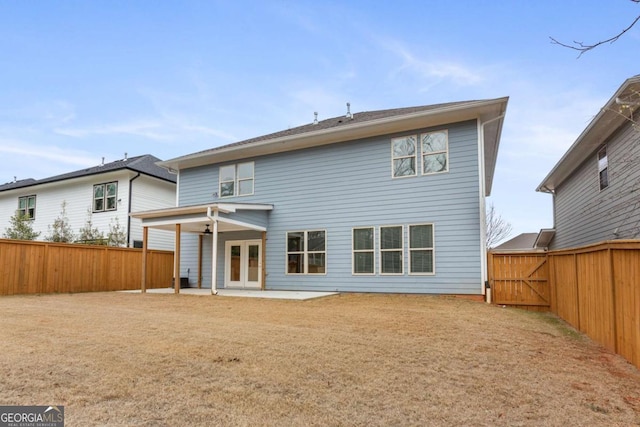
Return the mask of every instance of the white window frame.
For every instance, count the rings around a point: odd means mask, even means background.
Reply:
[[[443,129],[441,130],[436,130],[420,134],[419,138],[420,156],[420,165],[421,175],[432,175],[441,173],[445,173],[449,172],[450,159],[449,158],[449,140],[448,129]],[[423,138],[429,135],[438,133],[444,133],[446,139],[445,146],[444,150],[425,152],[423,144]],[[426,156],[438,155],[436,154],[445,154],[446,158],[446,167],[443,171],[425,172],[424,170],[425,164],[424,160]]]
[[[356,227],[352,228],[351,238],[352,242],[352,275],[357,276],[374,276],[376,272],[376,265],[375,258],[376,260],[375,235],[375,226],[364,226],[362,227]],[[355,230],[365,230],[370,229],[372,233],[371,249],[355,249]],[[362,273],[356,272],[356,260],[355,258],[357,253],[371,253],[372,259],[372,264],[373,270],[369,273]]]
[[[418,155],[419,140],[417,135],[405,135],[407,136],[392,138],[391,141],[391,175],[393,179],[399,179],[413,177],[419,175],[417,170],[419,166],[417,157]],[[394,157],[394,145],[396,141],[402,140],[406,140],[408,138],[414,138],[414,155]],[[409,159],[414,158],[414,173],[410,175],[406,175],[398,176],[395,175],[395,160],[404,159]]]
[[[379,226],[378,234],[379,246],[378,244],[379,260],[379,269],[380,275],[389,276],[400,276],[404,275],[404,269],[405,247],[404,243],[405,239],[405,229],[404,225],[385,225],[383,226]],[[401,248],[383,249],[382,233],[382,229],[387,228],[398,228],[399,226],[401,229]],[[401,252],[401,272],[397,273],[386,273],[383,271],[384,265],[382,258],[383,252]]]
[[[597,153],[598,173],[598,182],[599,190],[602,191],[606,189],[610,186],[610,177],[608,169],[608,160],[607,145],[605,145],[599,149]],[[602,185],[602,180],[601,176],[602,172],[606,172],[607,182],[605,186]],[[600,154],[604,152],[604,156],[602,158]]]
[[[312,276],[326,275],[328,270],[328,259],[327,254],[328,242],[326,229],[313,229],[309,230],[299,230],[287,231],[285,234],[285,274],[288,275],[314,275]],[[310,251],[308,248],[308,234],[315,232],[324,232],[324,251]],[[324,254],[324,272],[317,273],[309,272],[309,254]],[[299,273],[293,273],[289,272],[288,264],[289,254],[301,254],[304,265],[303,268],[303,272]],[[301,251],[289,251],[288,247],[289,235],[291,233],[303,233],[303,247]]]
[[[253,195],[255,191],[255,162],[251,161],[249,162],[245,162],[233,164],[221,165],[219,168],[219,189],[218,193],[220,198],[240,197]],[[252,174],[251,177],[246,177],[240,178],[238,173],[239,167],[247,164],[251,165]],[[223,168],[227,168],[229,167],[233,167],[233,180],[223,180],[222,173]],[[240,183],[250,181],[252,182],[250,193],[240,194]],[[233,194],[229,195],[222,195],[222,185],[225,183],[233,183]]]
[[[31,220],[35,220],[36,210],[36,195],[30,195],[18,197],[18,208],[15,212],[20,213],[28,219]],[[30,212],[29,201],[33,199],[33,215],[30,215],[29,210]],[[21,200],[24,200],[25,205],[24,209],[20,207]]]
[[[422,276],[434,276],[436,271],[435,258],[435,225],[432,223],[421,223],[417,224],[409,224],[407,228],[408,230],[407,242],[408,250],[408,269],[409,275]],[[411,264],[412,256],[412,251],[431,251],[432,255],[432,272],[412,272]],[[432,243],[432,247],[415,247],[415,248],[411,246],[411,228],[418,226],[431,226],[431,232],[432,234],[431,239]]]
[[[92,204],[92,212],[97,213],[115,211],[117,210],[118,200],[118,181],[112,181],[111,182],[107,182],[93,185]],[[112,196],[107,196],[107,186],[112,184],[115,185],[115,194]],[[96,198],[95,193],[96,191],[96,187],[103,187],[103,194],[102,198]],[[102,199],[102,209],[96,209],[96,200]],[[113,198],[113,208],[107,208],[109,198]]]

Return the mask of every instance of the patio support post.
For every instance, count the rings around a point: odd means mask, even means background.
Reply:
[[[181,282],[180,279],[180,248],[181,244],[180,240],[181,234],[181,224],[177,223],[175,227],[176,227],[174,258],[174,293],[179,295]]]
[[[202,281],[202,271],[203,253],[202,255],[203,249],[203,237],[204,237],[201,233],[198,237],[198,267],[197,272],[198,270],[197,285],[198,289],[201,289]]]
[[[211,291],[212,295],[217,295],[217,286],[216,282],[217,272],[217,257],[218,235],[218,220],[213,218],[212,246],[212,284]]]
[[[148,244],[148,227],[144,226],[143,229],[143,237],[142,258],[141,289],[141,293],[146,293],[147,266],[147,262],[148,250],[147,252]]]

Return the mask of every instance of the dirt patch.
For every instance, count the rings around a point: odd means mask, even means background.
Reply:
[[[108,425],[151,426],[200,425],[395,425],[558,425],[640,425],[640,372],[622,358],[607,351],[552,316],[497,307],[466,300],[425,296],[347,294],[310,301],[290,301],[241,298],[111,293],[0,297],[0,372],[0,405],[64,405],[67,426]]]

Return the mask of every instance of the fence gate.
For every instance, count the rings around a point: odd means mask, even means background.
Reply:
[[[550,307],[550,288],[548,276],[547,254],[538,252],[513,253],[488,252],[488,271],[493,303],[500,305],[506,305],[534,311],[548,311]]]

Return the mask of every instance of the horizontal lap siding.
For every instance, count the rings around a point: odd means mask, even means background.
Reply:
[[[640,207],[637,195],[637,191],[640,186],[640,134],[628,124],[619,130],[607,143],[609,187],[600,192],[597,155],[597,149],[576,171],[573,175],[557,188],[554,205],[556,234],[552,243],[552,249],[575,247],[605,240],[620,238],[624,239],[640,237]],[[616,229],[618,234],[614,235]]]
[[[222,199],[229,202],[264,203],[274,204],[274,209],[268,215],[266,263],[267,269],[267,289],[284,289],[479,294],[481,290],[481,272],[477,129],[476,121],[449,125],[449,173],[397,179],[391,178],[391,138],[398,135],[384,136],[250,159],[255,161],[255,192],[253,196]],[[381,225],[405,225],[404,276],[352,276],[351,232],[353,227],[376,226],[376,249],[379,245],[379,229]],[[309,230],[322,229],[327,230],[327,275],[285,275],[286,231]],[[408,224],[433,223],[435,228],[435,276],[408,276]],[[218,167],[212,166],[180,171],[180,206],[213,202],[212,194],[218,191]],[[183,267],[188,264],[192,270],[197,268],[197,243],[188,249],[183,245]],[[225,255],[222,241],[219,248],[220,258]],[[234,239],[233,233],[224,233],[224,239]],[[376,264],[379,271],[379,255],[376,251]],[[419,130],[401,135],[419,134]]]

